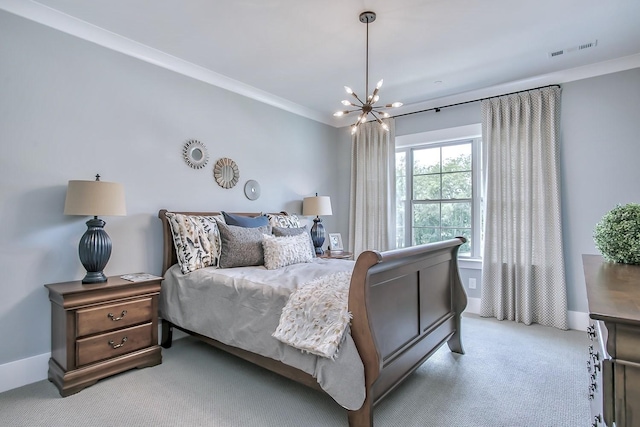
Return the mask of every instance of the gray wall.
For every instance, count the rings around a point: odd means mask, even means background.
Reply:
[[[588,311],[581,255],[597,253],[592,236],[594,227],[604,214],[619,204],[632,202],[640,203],[640,115],[640,68],[568,83],[563,85],[561,117],[561,150],[563,229],[566,272],[568,287],[569,308],[578,311]]]
[[[301,212],[301,199],[316,192],[337,198],[333,216],[323,218],[328,230],[346,233],[346,228],[340,229],[343,205],[340,178],[332,169],[344,160],[337,155],[339,130],[254,101],[115,52],[15,16],[0,11],[0,272],[0,336],[3,340],[0,365],[50,351],[50,308],[45,283],[82,279],[84,271],[77,254],[79,239],[86,229],[87,218],[62,215],[67,182],[71,179],[91,179],[99,172],[104,181],[121,182],[126,189],[127,217],[106,217],[106,229],[113,241],[112,257],[105,271],[110,276],[141,271],[159,274],[161,267],[161,231],[157,213],[160,208],[180,210],[279,211]],[[214,183],[211,166],[220,157],[232,157],[240,168],[240,182],[235,188],[226,190]],[[202,170],[190,169],[181,157],[184,141],[197,138],[208,146],[210,163]],[[244,197],[243,186],[248,179],[256,179],[262,186],[262,198],[252,202]]]

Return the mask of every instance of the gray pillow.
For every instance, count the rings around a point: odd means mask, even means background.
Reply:
[[[302,227],[294,228],[284,227],[280,227],[274,226],[272,229],[273,236],[274,235],[278,237],[288,236],[292,236],[304,233],[308,233],[307,228],[306,226]]]
[[[259,265],[264,265],[264,253],[262,244],[263,234],[271,234],[271,226],[266,226],[250,228],[224,224],[218,221],[218,228],[220,233],[222,250],[220,256],[219,267],[224,268]]]

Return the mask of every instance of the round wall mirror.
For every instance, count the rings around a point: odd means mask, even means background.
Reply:
[[[195,140],[190,140],[185,143],[183,150],[183,156],[187,164],[191,167],[195,169],[199,169],[203,167],[207,164],[209,156],[206,148],[204,144],[199,141]]]
[[[216,163],[214,167],[214,177],[217,183],[222,187],[226,189],[231,188],[235,186],[239,179],[239,172],[238,168],[236,164],[232,159],[226,158],[220,158]]]

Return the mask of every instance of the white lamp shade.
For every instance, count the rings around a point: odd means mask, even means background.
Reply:
[[[68,184],[64,210],[64,215],[101,216],[122,216],[126,215],[126,211],[124,189],[122,185],[118,183],[99,181],[92,181],[70,180]]]
[[[303,216],[311,216],[332,215],[331,201],[329,196],[315,196],[311,197],[307,197],[303,199]]]

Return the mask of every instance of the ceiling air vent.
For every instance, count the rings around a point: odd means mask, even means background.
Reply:
[[[554,51],[548,53],[548,58],[552,58],[579,51],[586,49],[592,48],[597,46],[597,40],[591,42],[585,43],[575,46]]]

